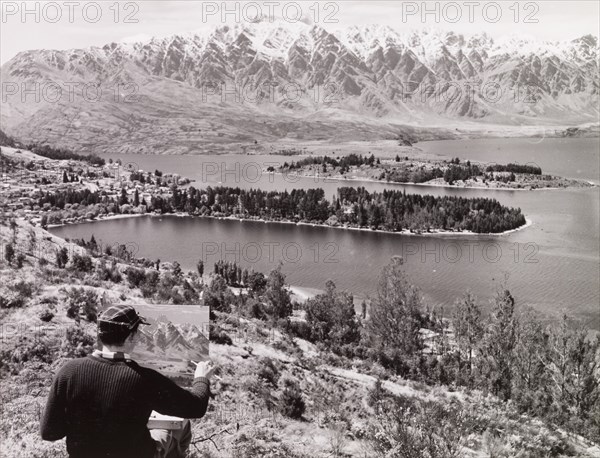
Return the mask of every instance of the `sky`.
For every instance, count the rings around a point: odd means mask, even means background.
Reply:
[[[318,24],[329,31],[350,25],[373,24],[388,25],[400,31],[428,28],[449,30],[466,35],[485,32],[494,37],[512,34],[527,35],[542,40],[555,41],[570,40],[586,34],[600,35],[600,1],[496,1],[442,1],[438,2],[404,1],[297,1],[216,2],[208,1],[160,1],[156,0],[136,1],[40,1],[29,2],[1,0],[0,39],[0,64],[5,63],[21,51],[33,49],[65,49],[98,46],[117,41],[133,41],[154,36],[166,36],[184,32],[208,30],[218,25],[252,19],[260,12],[266,16],[272,14],[291,23],[301,20]]]

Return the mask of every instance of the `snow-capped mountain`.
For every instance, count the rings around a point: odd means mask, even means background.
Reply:
[[[138,351],[147,356],[145,352],[151,352],[155,358],[163,354],[170,359],[180,359],[184,361],[197,360],[200,356],[208,354],[208,350],[209,342],[206,336],[194,325],[189,323],[179,324],[175,324],[171,322],[165,317],[159,317],[154,321],[149,319],[151,326],[141,328],[139,337],[140,343]]]
[[[170,152],[190,152],[190,142],[207,150],[232,141],[242,143],[259,138],[275,139],[291,135],[301,138],[316,129],[323,136],[347,133],[389,135],[400,125],[443,125],[445,121],[481,121],[500,124],[571,124],[597,121],[599,89],[598,39],[590,34],[569,42],[540,42],[531,38],[512,36],[495,40],[485,34],[470,36],[432,30],[402,33],[387,26],[355,26],[333,31],[305,23],[263,22],[220,26],[207,33],[190,33],[138,42],[111,43],[101,47],[61,51],[41,50],[22,52],[2,66],[2,129],[18,137],[86,145],[118,145],[121,152],[135,146],[137,151],[154,152],[168,144]],[[23,93],[23,88],[37,87],[40,96]]]

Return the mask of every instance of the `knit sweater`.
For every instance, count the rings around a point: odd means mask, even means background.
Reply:
[[[203,416],[207,409],[210,390],[208,378],[202,377],[194,378],[192,391],[188,391],[154,370],[142,367],[131,361],[115,361],[93,356],[68,361],[55,375],[41,423],[41,435],[44,440],[54,441],[65,437],[70,458],[153,458],[156,447],[146,426],[152,409],[162,414],[188,418],[198,418]]]

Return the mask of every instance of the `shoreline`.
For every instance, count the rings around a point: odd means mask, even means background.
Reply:
[[[108,220],[113,220],[133,218],[147,216],[157,218],[161,218],[167,216],[227,220],[243,222],[269,223],[316,227],[332,229],[340,229],[376,233],[412,236],[440,236],[444,237],[453,236],[501,236],[523,230],[533,225],[533,221],[526,217],[525,224],[516,228],[497,233],[477,233],[470,231],[453,231],[438,229],[433,229],[428,232],[411,232],[408,228],[401,231],[390,231],[360,227],[345,226],[341,225],[337,226],[333,226],[322,223],[296,222],[284,220],[273,220],[242,218],[234,216],[192,215],[186,213],[178,212],[179,213],[157,214],[150,213],[142,214],[113,215],[105,217],[99,217],[95,219],[88,219],[60,224],[47,225],[48,229],[72,225],[97,222]]]
[[[446,184],[441,184],[425,182],[424,183],[398,182],[365,178],[333,176],[305,175],[292,175],[296,178],[305,179],[315,179],[317,184],[320,180],[324,183],[347,182],[357,182],[374,183],[386,185],[403,186],[415,186],[439,188],[454,189],[469,189],[489,191],[539,191],[546,190],[550,191],[563,190],[586,189],[599,187],[600,185],[588,180],[579,180],[590,186],[545,187],[531,188],[492,187],[474,186],[458,186]],[[269,172],[283,176],[288,174],[281,172]]]

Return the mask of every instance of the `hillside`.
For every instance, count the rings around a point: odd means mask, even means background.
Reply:
[[[521,412],[515,406],[476,389],[470,390],[442,380],[410,381],[381,364],[360,357],[337,354],[324,343],[312,343],[285,330],[280,323],[248,317],[231,293],[223,292],[225,299],[214,312],[210,356],[221,367],[212,389],[216,395],[205,418],[193,422],[194,440],[191,457],[360,457],[365,456],[398,457],[481,457],[598,456],[600,448],[578,436]],[[38,420],[52,375],[66,359],[85,355],[91,351],[95,338],[94,310],[102,303],[144,303],[158,299],[141,286],[134,287],[128,269],[144,269],[144,261],[129,261],[91,251],[91,265],[87,265],[85,249],[66,242],[39,228],[17,220],[1,221],[0,242],[5,249],[10,244],[20,256],[9,265],[4,254],[0,261],[3,337],[0,371],[2,379],[3,414],[0,420],[0,454],[7,458],[65,458],[64,441],[50,443],[39,440]],[[205,287],[213,280],[188,271],[179,278],[174,266],[164,263],[160,273],[160,282],[174,282],[173,291],[188,288],[213,292],[215,286]],[[69,262],[63,267],[56,265],[56,251],[67,248]],[[293,321],[303,321],[302,315],[295,312]],[[415,446],[420,454],[410,454]]]
[[[515,131],[527,136],[528,126],[549,126],[560,129],[598,121],[598,39],[590,34],[569,42],[544,42],[512,36],[496,41],[484,34],[468,36],[448,32],[430,31],[407,33],[380,26],[362,26],[329,31],[316,25],[262,22],[224,25],[204,33],[185,33],[133,43],[109,43],[102,47],[65,50],[35,50],[20,53],[2,66],[3,95],[1,129],[14,136],[81,150],[153,153],[202,153],[237,152],[243,146],[268,143],[286,139],[343,141],[394,139],[401,133],[422,140],[429,138],[453,138],[459,130],[478,132],[482,130]],[[21,94],[22,88],[34,88],[32,96]]]

